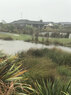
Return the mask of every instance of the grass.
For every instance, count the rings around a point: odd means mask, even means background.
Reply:
[[[71,59],[71,54],[63,51],[59,49],[54,48],[52,49],[44,49],[36,50],[32,50],[28,51],[28,56],[29,54],[36,57],[42,57],[40,58],[45,57],[49,58],[53,61],[51,62],[54,62],[59,65],[62,65],[60,64],[65,65],[71,65],[71,61],[70,57]]]
[[[71,76],[71,67],[67,66],[59,66],[57,69],[59,73],[63,76]]]
[[[26,52],[23,52],[19,53],[12,57],[8,57],[8,56],[4,58],[2,55],[0,59],[3,59],[0,62],[0,95],[4,95],[4,92],[7,95],[62,95],[67,94],[65,95],[70,95],[71,91],[71,81],[70,83],[71,77],[71,54],[69,53],[64,52],[54,48],[55,49],[46,49],[34,50],[30,50]]]
[[[33,86],[35,90],[36,88],[37,93],[32,94],[35,95],[70,95],[71,91],[71,82],[68,83],[69,80],[70,82],[71,78],[71,63],[70,65],[71,61],[71,54],[58,50],[54,48],[55,49],[48,50],[50,49],[34,50],[30,50],[26,53],[22,52],[19,56],[19,60],[17,61],[21,61],[22,59],[22,63],[24,66],[28,71],[27,75],[26,73],[26,78],[27,76],[29,80],[28,80],[31,85],[35,85]],[[31,84],[31,79],[33,79],[33,81]],[[45,80],[42,80],[43,79]]]
[[[12,56],[14,57],[8,57],[1,62],[0,63],[0,95],[6,95],[4,94],[9,95],[22,95],[20,94],[28,95],[28,92],[30,94],[33,90],[31,85],[28,84],[24,82],[25,80],[25,78],[24,80],[22,75],[24,75],[24,73],[28,71],[22,69],[24,68],[20,68],[23,66],[22,65],[17,63],[17,65],[15,62],[17,58],[17,56]],[[23,82],[20,81],[23,79]]]
[[[65,94],[65,95],[70,95],[71,92],[71,82],[67,83],[67,85],[62,83],[61,81],[54,81],[53,83],[51,80],[44,80],[44,79],[40,80],[40,82],[39,81],[36,81],[36,89],[37,89],[38,95],[64,95]],[[62,84],[61,84],[62,83]]]
[[[71,73],[70,69],[71,65],[71,54],[69,53],[64,52],[54,48],[55,49],[48,49],[34,50],[30,50],[26,53],[23,52],[19,54],[19,58],[18,60],[20,64],[22,59],[22,63],[25,68],[28,69],[28,77],[30,77],[34,79],[36,78],[36,79],[40,77],[41,77],[45,78],[44,77],[48,78],[49,77],[53,77],[53,79],[60,79],[60,78],[64,80],[66,79],[66,80],[71,78],[70,73]]]
[[[31,35],[21,34],[18,36],[13,36],[11,37],[15,40],[31,40]]]
[[[0,33],[0,37],[1,39],[4,38],[10,37],[14,39],[12,40],[24,40],[31,39],[31,36],[30,35],[22,34],[15,34],[17,35],[10,33],[12,34],[4,33]]]
[[[52,43],[58,42],[59,43],[67,46],[70,45],[71,47],[71,39],[67,38],[51,38],[48,40]]]
[[[61,45],[65,46],[69,46],[70,48],[71,44],[71,39],[67,38],[47,38],[49,39],[45,38],[44,37],[44,41],[42,37],[39,37],[38,39],[38,43],[48,44],[46,45],[50,44]],[[36,42],[34,41],[36,40],[32,41],[32,35],[22,34],[14,34],[10,33],[12,34],[8,33],[0,33],[0,39],[4,39],[11,38],[14,40],[22,40],[27,41]]]

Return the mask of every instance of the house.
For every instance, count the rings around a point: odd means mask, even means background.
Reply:
[[[48,22],[43,22],[42,20],[38,21],[34,21],[23,19],[25,20],[22,19],[20,20],[18,20],[11,23],[11,24],[23,26],[29,25],[37,27],[43,27],[44,25],[48,25]]]

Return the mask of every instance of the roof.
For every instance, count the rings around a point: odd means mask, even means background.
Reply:
[[[47,25],[48,23],[49,22],[37,21],[25,20],[18,20],[11,23],[14,24],[34,24],[43,25]]]

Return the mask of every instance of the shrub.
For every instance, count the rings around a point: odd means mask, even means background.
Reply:
[[[63,52],[63,51],[59,49],[54,48],[52,49],[39,49],[41,50],[38,49],[34,50],[30,50],[27,52],[27,56],[28,55],[36,57],[49,57],[51,60],[59,65],[71,65],[71,54],[66,52]]]

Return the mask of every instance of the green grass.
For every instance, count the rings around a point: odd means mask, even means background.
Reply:
[[[9,37],[13,38],[13,40],[27,40],[31,39],[31,35],[22,34],[18,34],[18,36],[17,36],[13,34],[7,34],[9,33],[5,34],[7,33],[3,34],[5,33],[0,33],[0,38],[4,38]]]
[[[37,90],[38,94],[38,95],[70,95],[71,93],[71,82],[63,83],[61,81],[57,80],[54,81],[50,80],[42,79],[40,80],[35,82],[35,89]],[[37,95],[37,94],[33,94],[36,95]]]
[[[49,41],[53,43],[56,42],[63,43],[61,44],[66,45],[71,44],[71,39],[67,38],[50,38]]]
[[[59,73],[63,76],[69,76],[70,78],[71,74],[71,67],[67,66],[62,65],[64,66],[59,66],[57,69]]]
[[[38,42],[36,43],[39,43],[48,44],[46,45],[51,44],[60,45],[67,46],[71,47],[71,39],[65,38],[47,38],[49,39],[45,38],[44,37],[44,42],[42,37],[38,37]],[[0,39],[3,39],[11,37],[13,40],[21,40],[33,42],[37,42],[35,41],[36,40],[32,41],[32,35],[22,34],[18,34],[18,36],[15,35],[11,33],[12,34],[8,33],[0,33]]]
[[[21,34],[18,36],[13,36],[11,37],[15,40],[31,40],[31,35]]]
[[[50,38],[50,41],[54,41],[52,42],[57,41],[58,41],[62,43],[62,42],[65,43],[71,42],[71,39],[65,38]]]

